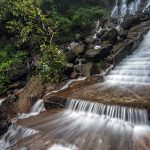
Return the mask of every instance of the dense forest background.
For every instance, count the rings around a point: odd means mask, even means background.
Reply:
[[[43,79],[52,82],[58,82],[63,79],[63,70],[65,70],[66,59],[63,53],[60,49],[60,45],[69,42],[73,40],[76,33],[84,35],[90,34],[90,33],[95,25],[93,22],[100,19],[105,21],[108,17],[112,7],[115,3],[111,0],[6,0],[0,0],[0,55],[0,94],[5,93],[8,89],[8,84],[18,80],[25,80],[36,74],[40,75]]]

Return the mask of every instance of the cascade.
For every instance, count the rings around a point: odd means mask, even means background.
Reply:
[[[110,83],[121,84],[126,84],[143,85],[150,85],[150,61],[149,63],[150,57],[150,42],[149,44],[150,36],[150,32],[148,32],[147,35],[144,36],[144,39],[136,50],[130,55],[129,55],[112,70],[109,75],[105,77],[106,82]]]
[[[12,124],[9,128],[7,132],[0,138],[0,149],[3,150],[7,148],[8,148],[13,145],[19,140],[22,138],[27,137],[34,134],[38,132],[38,131],[30,129],[25,128],[20,126],[15,126],[17,125]]]
[[[99,19],[96,23],[95,33],[93,37],[95,40],[97,38],[97,34],[101,32],[102,30],[102,26],[101,28],[100,23]]]
[[[71,99],[73,100],[69,100],[69,104],[67,105],[68,109],[72,111],[77,112],[80,114],[89,115],[98,115],[105,118],[113,119],[117,119],[121,121],[126,122],[137,124],[147,124],[148,122],[148,115],[146,110],[142,109],[138,109],[125,107],[121,106],[113,105],[106,105],[99,103],[86,101]]]
[[[132,14],[136,14],[134,13],[138,11],[142,1],[140,0],[134,0],[136,1],[132,2],[131,3],[129,6],[129,13]]]
[[[111,17],[118,17],[119,9],[118,4],[118,0],[116,0],[116,3],[113,10],[112,9]]]
[[[111,16],[112,17],[114,18],[123,17],[128,13],[131,14],[135,14],[136,12],[143,9],[143,12],[147,10],[149,8],[150,4],[150,0],[148,0],[146,4],[145,3],[144,1],[140,0],[135,0],[131,2],[131,3],[127,5],[127,0],[120,0],[120,2],[118,0],[116,0],[116,3],[112,11]],[[141,6],[143,5],[145,6],[144,8]],[[120,3],[120,7],[119,4],[119,2]]]
[[[30,129],[15,125],[16,124],[11,124],[7,132],[1,137],[0,138],[0,149],[4,150],[5,149],[13,145],[19,140],[22,138],[27,137],[36,133],[38,133],[38,131],[36,130]],[[30,112],[26,114],[19,114],[19,116],[15,118],[15,121],[19,119],[23,119],[28,117],[38,115],[40,112],[45,110],[43,100],[38,100],[32,107]]]
[[[40,112],[45,111],[44,103],[43,100],[38,100],[32,107],[29,113],[25,113],[19,114],[18,115],[16,118],[17,120],[20,119],[29,118],[27,117],[38,115]]]
[[[120,14],[121,12],[121,17],[124,17],[127,13],[127,8],[128,10],[127,5],[127,0],[122,0],[121,5],[120,12],[121,10]]]
[[[99,150],[106,150],[110,149],[121,150],[131,150],[139,148],[137,144],[140,137],[148,138],[150,133],[150,129],[148,125],[147,111],[143,109],[129,108],[121,106],[110,106],[94,102],[84,101],[83,100],[70,99],[67,103],[65,111],[55,115],[47,123],[39,125],[34,128],[40,130],[43,128],[48,128],[48,132],[45,134],[45,138],[57,140],[56,144],[51,147],[50,150],[57,147],[59,148],[57,142],[61,141],[65,141],[65,142],[75,146],[79,149],[84,150],[92,150],[90,149]],[[65,147],[61,145],[62,149]],[[68,148],[68,150],[74,150]]]
[[[146,5],[143,10],[143,12],[147,11],[148,10],[149,12],[150,6],[150,0],[148,0]]]

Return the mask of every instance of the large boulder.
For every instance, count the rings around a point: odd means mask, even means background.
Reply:
[[[90,77],[92,75],[97,73],[97,70],[95,69],[97,69],[95,65],[93,64],[95,63],[89,62],[81,65],[75,65],[74,68],[75,72],[76,72],[81,75],[86,77]]]
[[[45,86],[44,86],[42,78],[41,78],[37,76],[33,76],[35,77],[31,77],[31,78],[24,88],[22,92],[20,93],[16,103],[15,102],[15,106],[16,104],[15,109],[16,107],[15,111],[20,113],[24,113],[29,111],[30,110],[32,105],[39,99],[42,97],[45,91]]]
[[[88,36],[90,37],[86,37],[84,40],[84,43],[87,45],[93,45],[95,43],[95,39],[91,36]]]
[[[116,43],[118,39],[117,40],[118,34],[118,33],[116,29],[114,28],[111,29],[103,34],[101,38],[102,42],[104,42],[108,41],[108,43]]]
[[[129,29],[134,26],[142,22],[144,22],[150,20],[150,12],[147,12],[143,13],[138,13],[135,15],[126,15],[122,24],[121,25],[122,28],[125,29]]]
[[[84,56],[86,59],[103,59],[109,55],[110,53],[111,48],[112,50],[113,45],[111,44],[109,44],[105,46],[98,49],[95,49],[87,50]]]
[[[127,30],[134,26],[140,22],[140,16],[138,15],[126,15],[122,24],[121,25],[122,28],[126,30]]]
[[[120,30],[119,33],[118,33],[120,38],[122,39],[126,39],[128,35],[128,31],[126,30]]]
[[[69,51],[65,53],[66,57],[66,60],[69,62],[74,62],[74,61],[76,57],[76,55],[73,50],[69,50]]]
[[[85,45],[81,42],[80,42],[76,44],[75,44],[73,48],[72,49],[72,50],[75,54],[77,57],[78,55],[83,53],[85,49],[84,50]]]

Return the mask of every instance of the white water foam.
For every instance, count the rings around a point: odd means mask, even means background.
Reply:
[[[68,146],[60,144],[59,144],[55,144],[53,145],[49,148],[46,150],[78,150],[78,148],[72,145],[66,145]]]
[[[85,77],[79,77],[81,78],[69,80],[67,83],[68,84],[64,84],[66,85],[64,86],[59,90],[54,91],[50,92],[47,94],[45,95],[47,96],[53,93],[55,93],[63,90],[68,88],[71,83],[78,81],[83,81],[87,78]]]
[[[6,98],[2,99],[0,99],[0,106],[4,100],[5,101]]]
[[[38,115],[39,113],[46,110],[44,106],[44,104],[43,100],[38,100],[32,107],[29,113],[25,113],[19,114],[18,115],[16,118],[17,120],[20,119],[28,118],[29,117]]]
[[[150,85],[150,61],[149,63],[150,57],[150,41],[149,43],[150,37],[150,32],[149,32],[145,35],[144,39],[137,49],[130,55],[128,56],[113,69],[108,76],[105,77],[105,79],[106,83],[121,84],[141,85]]]
[[[10,126],[8,130],[0,139],[0,150],[6,150],[4,149],[8,148],[13,145],[19,140],[25,137],[32,135],[36,133],[38,133],[38,131],[30,129],[29,129],[19,126],[13,124],[13,125]]]
[[[124,108],[113,106],[109,109],[109,106],[105,105],[101,107],[101,104],[90,102],[79,100],[72,100],[65,106],[69,109],[64,110],[64,112],[61,112],[52,116],[49,121],[45,122],[44,124],[40,124],[35,127],[35,129],[42,129],[42,130],[46,128],[48,132],[45,133],[45,138],[51,139],[59,141],[64,141],[73,145],[74,145],[80,149],[91,150],[106,150],[110,149],[119,150],[132,150],[137,148],[138,139],[141,139],[141,135],[144,138],[148,136],[150,129],[148,125],[144,120],[142,124],[131,122],[127,122],[126,119],[120,120],[119,114],[124,112],[123,110]],[[130,116],[134,118],[136,113],[139,119],[143,120],[143,115],[140,114],[141,110],[137,109],[130,109],[128,108],[127,112]],[[112,116],[107,117],[108,114],[118,114],[117,118],[110,117]],[[104,114],[100,113],[103,108],[105,108]],[[62,146],[55,145],[54,148],[58,148]],[[144,141],[143,144],[146,148]],[[140,131],[142,132],[140,135]]]

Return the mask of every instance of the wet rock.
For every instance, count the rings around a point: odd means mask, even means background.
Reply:
[[[70,62],[74,62],[74,61],[76,57],[76,55],[73,50],[69,50],[69,51],[65,53],[67,61]]]
[[[93,45],[95,43],[95,39],[91,36],[92,37],[86,37],[84,41],[85,44],[88,45]]]
[[[84,50],[85,45],[81,42],[75,45],[74,46],[72,49],[72,50],[75,54],[77,56],[82,53],[83,53],[85,49]]]
[[[81,73],[82,71],[82,67],[83,69],[82,65],[76,64],[78,65],[74,65],[74,69],[77,73]]]
[[[116,43],[117,41],[118,33],[116,29],[114,28],[110,29],[109,31],[105,32],[101,38],[102,42],[105,41],[107,41],[111,43]]]
[[[31,107],[35,102],[36,101],[41,98],[44,92],[45,92],[44,88],[45,90],[45,87],[43,83],[43,81],[40,77],[36,76],[32,77],[31,77],[30,81],[27,84],[23,90],[20,94],[17,101],[16,106],[16,110],[17,114],[18,112],[22,113],[27,112],[29,111]]]
[[[120,38],[125,39],[127,38],[128,32],[127,30],[120,30],[118,33]]]
[[[93,62],[87,62],[87,63],[80,65],[75,65],[74,68],[75,72],[76,72],[82,76],[89,77],[92,75],[97,73],[98,71],[96,67]]]
[[[97,38],[101,38],[102,36],[107,30],[102,30],[98,33],[97,34]]]
[[[75,34],[75,42],[78,42],[83,39],[82,38],[81,34],[77,33],[79,34]]]
[[[62,108],[64,108],[66,104],[67,99],[64,97],[54,96],[49,97],[45,102],[44,100],[44,105],[46,109]]]
[[[122,28],[126,30],[127,29],[129,29],[140,22],[140,20],[139,16],[135,15],[126,15],[126,17],[124,19],[123,23],[121,25]]]
[[[68,63],[66,66],[66,68],[64,72],[64,74],[68,76],[68,78],[73,71],[73,64],[72,63]]]
[[[70,78],[73,79],[74,79],[78,77],[79,76],[79,72],[78,74],[75,70],[71,73]]]
[[[93,49],[86,51],[85,55],[83,56],[87,59],[95,59],[93,58],[98,59],[102,59],[109,55],[111,48],[112,50],[113,45],[111,44],[109,44],[101,48],[97,49]]]

